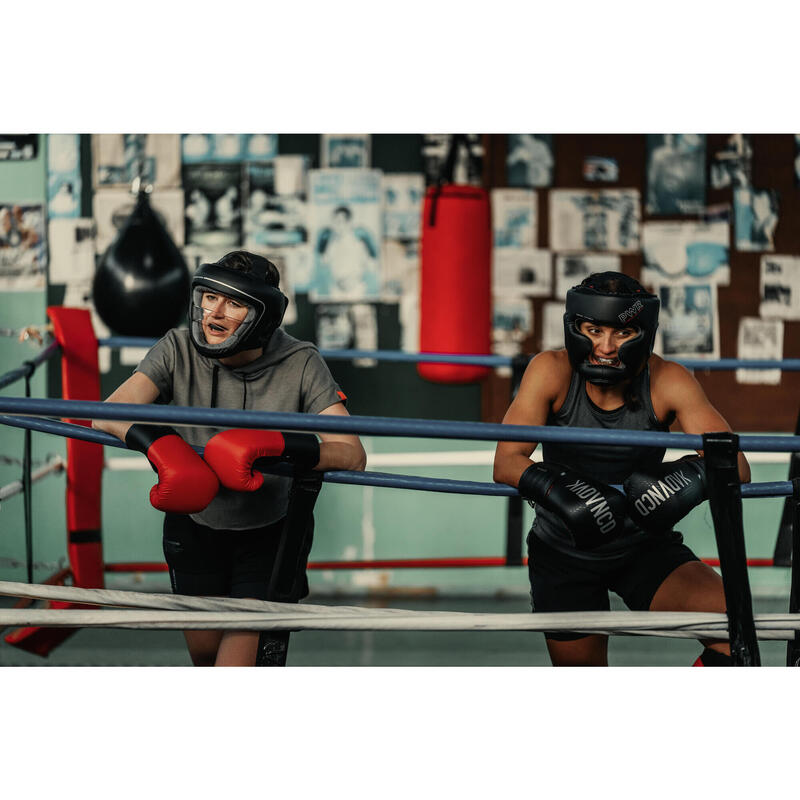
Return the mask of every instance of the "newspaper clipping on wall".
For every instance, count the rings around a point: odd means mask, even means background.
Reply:
[[[11,291],[19,291],[44,289],[46,282],[46,249],[44,208],[40,205],[12,204],[0,204],[0,289]]]
[[[662,283],[687,282],[695,281],[727,286],[730,282],[729,251],[729,225],[723,221],[713,222],[646,222],[643,226],[642,242],[643,254],[642,283],[651,286]]]
[[[717,303],[717,287],[712,284],[687,285],[677,284],[658,287],[657,292],[661,302],[656,349],[665,359],[706,359],[713,360],[719,358],[719,323]]]
[[[646,170],[647,190],[647,214],[654,215],[695,214],[701,212],[705,204],[705,164],[706,138],[704,134],[647,134],[647,166]]]
[[[762,256],[760,263],[760,304],[759,313],[762,318],[771,319],[800,320],[800,257],[781,255]]]
[[[512,357],[522,352],[522,343],[533,333],[533,308],[531,303],[528,299],[505,296],[495,296],[493,303],[492,352],[497,355]],[[511,366],[497,368],[496,373],[503,377],[509,377],[511,373]]]
[[[506,164],[507,182],[509,186],[546,187],[552,184],[554,166],[553,145],[553,134],[508,134],[506,140]]]
[[[634,189],[607,190],[593,191],[567,189],[550,191],[550,248],[555,251],[592,251],[635,252],[639,249],[641,209],[639,191]]]
[[[552,257],[550,251],[530,248],[493,250],[492,276],[493,293],[497,295],[534,296],[548,297],[552,290]]]
[[[555,269],[555,298],[566,299],[567,291],[580,283],[591,274],[600,272],[621,270],[621,260],[619,255],[610,254],[561,253],[556,256]]]
[[[782,360],[783,354],[784,322],[777,319],[763,319],[751,317],[741,317],[739,323],[737,342],[737,358],[743,360]],[[746,369],[736,369],[736,382],[746,384],[755,384],[778,385],[781,380],[781,368],[764,370]]]
[[[542,335],[541,350],[556,350],[565,348],[563,317],[565,313],[565,303],[561,302],[547,302],[543,304],[542,313]]]
[[[321,167],[326,168],[368,168],[371,164],[371,134],[322,134],[320,143],[321,149]]]
[[[383,236],[390,239],[405,240],[414,240],[420,238],[421,219],[425,190],[425,180],[422,174],[389,173],[382,177],[383,195]]]

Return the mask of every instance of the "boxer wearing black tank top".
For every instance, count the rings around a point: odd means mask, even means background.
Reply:
[[[609,610],[608,591],[615,591],[632,610],[725,612],[722,579],[713,569],[698,560],[672,525],[704,498],[705,472],[702,457],[663,464],[664,448],[550,443],[543,445],[543,463],[531,463],[536,442],[498,442],[494,464],[494,480],[519,488],[520,493],[535,505],[536,517],[528,537],[529,571],[533,609],[538,612]],[[516,396],[503,420],[504,424],[565,426],[666,431],[675,420],[684,432],[695,434],[731,429],[688,370],[651,353],[659,304],[634,280],[616,272],[591,276],[568,295],[564,329],[568,349],[542,352],[530,361]],[[553,665],[607,665],[607,636],[562,632],[545,634]],[[699,665],[730,663],[728,642],[707,640]],[[751,480],[747,460],[739,453],[739,471],[742,482]],[[641,301],[656,308],[649,321],[638,313]],[[631,363],[631,353],[641,353],[637,363]],[[625,495],[613,486],[625,484]],[[650,343],[649,349],[642,344],[643,335]]]

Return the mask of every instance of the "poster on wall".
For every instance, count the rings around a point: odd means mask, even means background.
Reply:
[[[108,248],[133,211],[136,203],[136,196],[126,189],[103,188],[95,191],[93,205],[96,228],[96,246],[98,254],[102,255]],[[150,196],[150,203],[156,215],[165,226],[176,246],[181,247],[184,243],[184,198],[181,189],[166,189],[153,192]]]
[[[244,168],[245,174],[245,193],[243,223],[244,245],[245,249],[305,244],[308,238],[307,223],[307,206],[299,195],[277,194],[277,162],[264,163],[247,163]]]
[[[518,188],[510,189],[494,188],[490,193],[493,234],[492,245],[494,249],[517,248],[534,248],[538,240],[537,221],[537,196],[535,190]]]
[[[508,186],[545,187],[552,184],[554,164],[553,149],[553,134],[508,134],[506,138],[506,172]]]
[[[8,291],[18,291],[44,289],[46,284],[46,264],[45,216],[42,205],[0,204],[0,289]]]
[[[621,271],[621,258],[615,254],[562,253],[556,256],[555,269],[555,298],[566,299],[567,291],[582,282],[585,278],[594,273],[609,271]]]
[[[377,316],[375,306],[367,303],[322,303],[315,306],[316,322],[316,344],[322,350],[376,350],[378,341],[377,332]],[[353,359],[354,365],[368,367],[376,365],[375,358]]]
[[[565,303],[551,302],[547,302],[543,304],[542,313],[542,337],[541,350],[554,350],[563,349],[565,345],[563,319],[565,312]]]
[[[11,161],[18,161],[33,160],[38,156],[39,138],[39,134],[0,134],[0,162]]]
[[[741,360],[783,360],[783,350],[784,324],[782,320],[740,317],[737,339],[737,358]],[[776,385],[780,384],[782,372],[780,368],[766,370],[736,369],[736,383]]]
[[[51,218],[48,223],[49,274],[48,279],[50,284],[67,284],[77,281],[91,280],[95,272],[95,224],[92,218]]]
[[[471,160],[465,146],[460,146],[456,154],[453,176],[453,183],[464,184],[481,185],[484,153],[480,134],[465,134],[473,157]],[[422,154],[424,163],[426,185],[435,185],[442,175],[444,164],[447,158],[453,134],[423,134]]]
[[[321,154],[320,163],[323,168],[368,168],[371,164],[371,134],[321,134],[320,141]]]
[[[712,155],[710,169],[710,181],[713,189],[723,189],[729,187],[746,187],[751,184],[752,176],[752,157],[753,153],[750,136],[742,134],[733,134],[727,139],[726,146]]]
[[[236,163],[246,161],[262,161],[271,160],[277,156],[278,148],[278,134],[210,134],[194,133],[181,135],[181,159],[184,164],[207,163]]]
[[[719,342],[717,298],[717,287],[712,284],[682,285],[659,286],[656,291],[661,303],[657,336],[656,350],[664,359],[719,359]]]
[[[419,271],[419,242],[415,240],[402,240],[384,239],[382,245],[381,274],[382,278],[380,298],[382,302],[397,303],[401,300],[408,288],[407,275]]]
[[[419,239],[420,235],[422,209],[425,191],[425,177],[421,174],[390,173],[383,175],[383,236],[390,239],[407,240]]]
[[[80,203],[82,184],[80,165],[80,138],[78,134],[50,134],[47,139],[47,211],[50,219],[63,218],[76,218],[80,216]]]
[[[696,214],[705,206],[705,166],[706,138],[704,134],[646,134],[647,158],[646,174],[647,186],[646,210],[649,215],[661,215]]]
[[[204,248],[237,248],[241,242],[241,181],[242,168],[240,164],[207,163],[186,165],[183,169],[183,185],[185,208],[185,238],[187,244]]]
[[[775,251],[774,236],[779,220],[779,199],[777,191],[747,187],[734,189],[734,221],[735,247],[741,251]]]
[[[180,134],[92,134],[93,183],[95,187],[129,187],[135,177],[141,176],[144,182],[158,188],[176,188],[181,186]]]
[[[584,180],[588,182],[609,183],[616,183],[619,179],[619,167],[616,159],[608,157],[592,156],[584,159],[582,172]]]
[[[800,320],[800,257],[781,255],[762,256],[760,263],[760,302],[759,313],[762,318],[792,320]]]
[[[729,249],[730,226],[727,222],[644,222],[642,237],[643,263],[641,282],[650,286],[667,282],[688,282],[697,281],[727,286],[730,282]]]
[[[572,189],[550,190],[549,199],[550,227],[550,249],[557,251],[582,251],[593,250],[621,252],[636,252],[639,248],[641,210],[639,190],[631,189],[589,191]]]
[[[550,296],[552,289],[551,251],[530,248],[520,249],[494,249],[492,257],[492,278],[493,294],[498,295],[531,296]]]
[[[531,302],[525,298],[518,298],[507,296],[496,296],[493,300],[492,335],[492,353],[504,356],[511,357],[522,353],[523,342],[533,333],[533,308]],[[497,368],[496,373],[503,377],[510,377],[512,372],[510,365]]]
[[[326,169],[310,171],[309,206],[309,234],[313,257],[313,271],[309,291],[311,302],[317,302],[332,300],[378,300],[380,296],[380,261],[379,244],[381,240],[381,172],[377,170]]]

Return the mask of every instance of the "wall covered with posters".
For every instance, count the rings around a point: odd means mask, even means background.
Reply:
[[[133,207],[132,179],[152,186],[151,202],[191,268],[242,247],[267,255],[278,265],[290,304],[284,325],[291,334],[330,349],[349,348],[417,351],[420,212],[425,187],[437,179],[447,153],[449,136],[428,134],[200,134],[0,135],[0,315],[4,329],[43,323],[47,303],[92,306],[91,283],[95,267]],[[793,223],[800,208],[795,135],[657,134],[495,134],[470,136],[475,160],[460,152],[454,167],[455,181],[481,184],[491,190],[493,239],[493,350],[505,356],[561,346],[564,292],[593,270],[619,269],[638,278],[662,298],[662,315],[656,351],[672,359],[800,358],[800,234]],[[480,384],[452,386],[424,382],[411,364],[331,362],[331,368],[348,395],[350,413],[499,421],[509,403],[509,370],[497,370]],[[773,371],[703,372],[695,373],[712,401],[737,430],[794,430],[800,375]],[[102,392],[107,395],[134,367],[143,351],[101,352]],[[48,371],[50,395],[60,392],[56,364]],[[98,337],[111,330],[95,315]]]

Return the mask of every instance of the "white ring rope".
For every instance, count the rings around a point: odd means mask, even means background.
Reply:
[[[461,630],[550,631],[566,630],[590,633],[665,636],[676,638],[728,639],[727,615],[719,613],[657,612],[636,612],[492,613],[441,612],[286,604],[243,599],[211,598],[46,586],[0,582],[0,594],[105,604],[141,606],[137,608],[97,610],[93,609],[0,609],[0,626],[102,627],[152,629],[289,630],[377,630],[457,631]],[[756,628],[760,639],[792,639],[800,625],[800,614],[756,614]],[[164,611],[163,605],[174,606]]]
[[[59,455],[55,455],[47,462],[37,469],[31,472],[31,482],[34,483],[40,480],[47,475],[65,469],[66,465],[66,461]],[[0,501],[3,501],[23,491],[23,484],[21,480],[16,480],[0,488]]]

